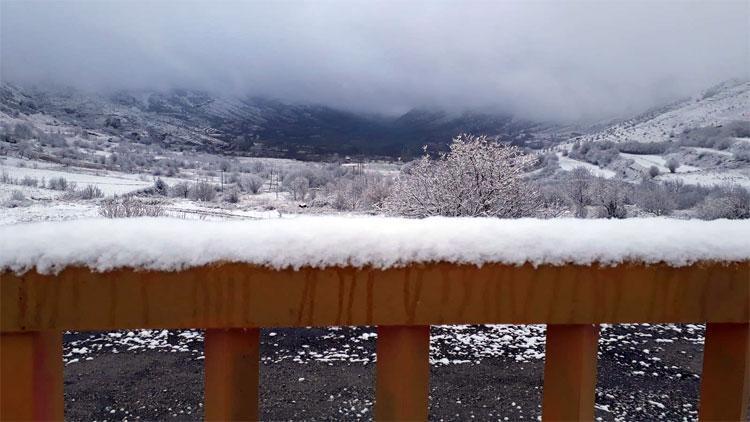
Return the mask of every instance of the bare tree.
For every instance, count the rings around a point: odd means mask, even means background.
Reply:
[[[240,183],[243,189],[254,194],[259,193],[265,181],[261,177],[254,174],[250,174],[241,178]]]
[[[290,189],[294,200],[301,199],[299,200],[304,200],[310,185],[309,180],[305,177],[297,177],[290,183]]]
[[[592,175],[585,167],[576,167],[568,174],[561,186],[564,193],[567,199],[571,204],[574,210],[576,218],[585,218],[587,214],[586,206],[591,204],[590,193],[590,187],[592,180]]]
[[[616,218],[621,219],[626,217],[627,213],[625,206],[625,194],[618,181],[608,181],[607,179],[596,177],[590,187],[590,197],[594,205],[598,205],[604,209],[606,218]]]
[[[170,189],[170,195],[174,197],[184,198],[188,198],[191,190],[189,182],[178,182],[173,185]]]
[[[216,190],[214,186],[209,183],[205,181],[200,181],[191,188],[189,196],[194,200],[203,201],[208,202],[213,201],[216,196]]]
[[[423,217],[435,215],[452,216],[489,216],[509,218],[535,215],[540,208],[540,197],[533,187],[524,181],[521,176],[535,162],[534,158],[525,155],[516,147],[503,145],[486,137],[462,134],[454,139],[450,147],[450,152],[441,154],[435,161],[426,154],[396,181],[390,194],[384,202],[384,209],[390,213],[413,217]]]

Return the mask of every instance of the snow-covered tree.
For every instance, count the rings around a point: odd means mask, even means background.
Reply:
[[[584,218],[587,214],[586,206],[591,204],[590,191],[590,187],[593,177],[589,171],[583,167],[576,167],[569,173],[561,185],[561,188],[574,210],[575,216],[579,218]]]
[[[675,173],[677,169],[680,165],[679,161],[674,157],[670,157],[666,162],[666,166],[670,171],[671,173]]]
[[[621,219],[627,217],[627,212],[625,208],[625,193],[618,181],[609,181],[603,178],[595,178],[590,188],[589,193],[591,200],[593,204],[601,207],[604,211],[604,217],[609,218],[617,218]]]
[[[517,147],[504,145],[486,137],[463,134],[454,139],[448,153],[444,153],[434,160],[425,155],[400,176],[383,205],[386,212],[410,217],[445,216],[486,216],[512,218],[535,215],[543,206],[536,190],[521,177],[525,170],[535,162],[534,158],[524,154]]]
[[[299,199],[303,201],[310,187],[310,181],[305,177],[299,176],[292,180],[290,186],[290,190],[293,195],[294,200]]]

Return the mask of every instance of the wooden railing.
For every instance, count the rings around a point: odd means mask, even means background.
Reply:
[[[375,418],[381,420],[425,420],[428,416],[429,368],[429,326],[433,324],[548,324],[543,394],[543,420],[593,420],[597,359],[598,323],[707,323],[699,415],[702,420],[744,420],[747,416],[750,372],[750,262],[735,263],[704,263],[675,268],[664,265],[625,264],[617,266],[533,266],[425,264],[393,269],[347,268],[276,270],[241,264],[220,264],[174,272],[123,270],[99,273],[83,268],[69,268],[56,275],[2,273],[0,277],[0,417],[4,420],[63,419],[62,332],[143,328],[205,328],[205,418],[211,420],[258,419],[259,327],[292,327],[358,325],[378,326]]]

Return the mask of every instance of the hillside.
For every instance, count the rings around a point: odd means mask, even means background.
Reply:
[[[75,127],[137,142],[161,145],[171,149],[185,149],[222,153],[237,153],[260,156],[318,159],[335,154],[404,157],[419,154],[423,145],[429,144],[439,149],[444,148],[452,137],[462,132],[486,133],[523,143],[535,124],[503,114],[474,111],[450,114],[443,111],[412,110],[401,116],[388,116],[360,114],[313,104],[290,104],[271,99],[252,97],[230,97],[189,90],[155,91],[121,91],[107,95],[92,94],[65,88],[24,88],[4,83],[0,88],[0,125],[9,126],[24,122],[34,127],[52,125]],[[51,129],[39,127],[46,133]]]
[[[728,81],[710,88],[699,95],[664,106],[652,109],[644,113],[625,120],[611,122],[576,139],[582,141],[601,141],[624,142],[628,141],[647,142],[659,142],[677,138],[682,133],[686,130],[703,127],[717,126],[734,121],[750,121],[750,81]]]

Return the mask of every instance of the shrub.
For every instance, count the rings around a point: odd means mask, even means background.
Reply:
[[[238,188],[234,187],[227,190],[224,196],[224,200],[229,203],[238,203],[240,199],[240,192]]]
[[[297,177],[290,183],[290,190],[293,195],[294,200],[299,199],[303,201],[309,189],[310,185],[309,180],[304,177]]]
[[[36,187],[38,184],[38,179],[29,176],[25,176],[21,181],[21,184],[25,186],[29,186]]]
[[[706,198],[697,208],[697,214],[699,218],[709,220],[721,218],[732,219],[746,219],[750,218],[750,192],[746,189],[738,185],[730,187],[719,188]]]
[[[484,136],[476,136],[463,134],[454,139],[448,153],[443,153],[434,161],[426,154],[411,167],[409,174],[402,174],[396,182],[390,194],[385,200],[384,207],[387,212],[412,217],[425,217],[433,215],[454,216],[490,216],[506,218],[532,216],[541,208],[541,196],[520,177],[535,160],[522,154],[520,149],[493,141]]]
[[[169,191],[169,187],[166,182],[164,182],[162,178],[157,178],[154,182],[154,190],[156,194],[164,196],[167,196]]]
[[[654,181],[644,180],[639,186],[636,195],[636,202],[639,207],[645,211],[658,216],[670,215],[675,208],[675,202],[673,196],[668,193],[667,190]]]
[[[675,173],[677,169],[680,165],[679,161],[676,158],[672,157],[666,161],[666,166],[669,170],[671,173]]]
[[[14,208],[19,207],[28,206],[30,203],[25,196],[20,190],[14,190],[9,198],[2,205],[8,208]]]
[[[66,178],[62,177],[59,177],[55,178],[50,178],[48,182],[48,187],[53,190],[67,190],[69,186],[69,184]]]
[[[660,173],[660,171],[658,167],[652,165],[648,170],[648,175],[652,178],[653,178],[657,177]]]
[[[193,186],[190,190],[189,195],[191,199],[199,201],[210,202],[214,200],[216,196],[216,188],[208,182],[204,181],[200,181]]]
[[[574,210],[575,216],[579,218],[585,218],[587,213],[586,206],[591,204],[590,195],[590,185],[592,181],[592,176],[586,168],[582,167],[576,167],[566,175],[561,186],[564,196]]]
[[[150,203],[142,201],[130,196],[108,199],[101,202],[99,206],[99,214],[107,218],[123,218],[149,216],[154,217],[163,216],[165,212],[162,206],[157,203]]]
[[[184,198],[188,198],[191,190],[189,182],[178,182],[173,185],[169,190],[170,196],[175,197]]]
[[[18,190],[13,190],[10,197],[10,200],[15,201],[24,201],[27,199],[26,198],[22,191]]]
[[[240,186],[245,190],[253,194],[259,193],[264,183],[264,179],[259,176],[252,174],[245,176],[240,179]]]
[[[626,217],[627,213],[625,206],[625,194],[618,181],[609,181],[603,178],[596,178],[592,184],[590,190],[590,196],[593,204],[601,207],[604,211],[604,217],[609,218],[616,218],[621,219]]]

